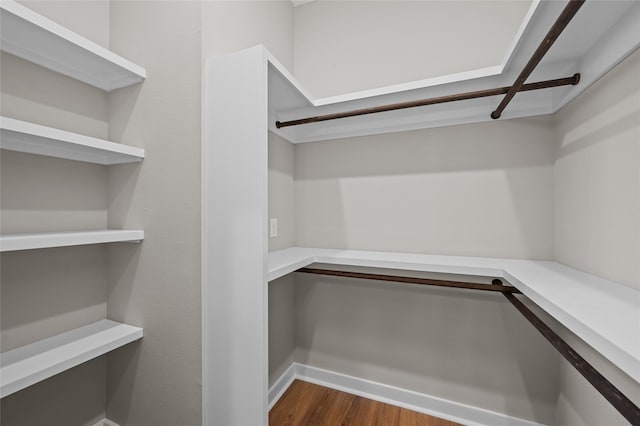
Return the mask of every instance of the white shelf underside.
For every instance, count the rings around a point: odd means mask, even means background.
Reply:
[[[524,23],[524,30],[517,34],[512,44],[515,48],[505,58],[502,63],[492,67],[321,99],[314,99],[268,51],[264,53],[268,71],[269,97],[269,130],[293,143],[301,143],[453,125],[491,121],[490,115],[503,97],[497,96],[394,111],[276,129],[275,120],[283,121],[448,95],[511,85],[564,7],[564,2],[534,2],[535,11]],[[573,20],[561,35],[526,82],[532,82],[567,77],[580,72],[581,79],[578,85],[518,93],[504,112],[501,119],[517,118],[552,114],[568,103],[640,46],[640,2],[610,1],[606,2],[586,2]]]
[[[144,238],[144,230],[97,230],[95,231],[65,232],[10,234],[6,234],[0,235],[0,252],[61,247],[81,245],[121,242],[141,242]]]
[[[377,268],[447,274],[501,278],[518,288],[530,299],[636,381],[640,383],[640,291],[551,261],[445,256],[329,249],[301,248],[296,247],[270,253],[268,263],[268,282],[315,263],[356,267]]]
[[[7,150],[79,161],[105,165],[109,165],[140,162],[144,157],[144,150],[142,149],[91,137],[77,134],[53,128],[0,116],[0,148]]]
[[[145,69],[99,45],[59,25],[12,0],[1,0],[0,5],[0,20],[1,50],[106,91],[110,91],[141,82],[146,78]]]
[[[143,337],[143,329],[109,320],[103,320],[92,324],[76,329],[21,347],[0,354],[0,398],[2,398],[108,352],[139,339]]]

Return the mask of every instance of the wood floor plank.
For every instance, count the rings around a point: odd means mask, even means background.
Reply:
[[[394,406],[389,404],[385,404],[384,408],[380,411],[380,415],[378,423],[379,426],[385,426],[400,425],[400,414],[402,410],[400,407]]]
[[[323,388],[303,381],[296,380],[291,385],[270,412],[270,424],[286,426],[295,426],[304,425],[303,420],[309,410],[313,409],[318,400],[322,395]]]
[[[378,413],[379,404],[371,400],[360,397],[356,397],[356,401],[348,412],[346,416],[343,424],[346,425],[360,426],[369,425],[373,426],[377,423],[376,420]]]
[[[388,404],[375,401],[332,389],[299,380],[295,380],[269,413],[269,426],[460,426],[459,424]]]
[[[323,405],[317,407],[314,413],[313,422],[308,424],[311,426],[332,424],[333,425],[342,425],[348,412],[356,400],[356,396],[354,395],[342,392],[332,389],[328,389],[328,397]]]

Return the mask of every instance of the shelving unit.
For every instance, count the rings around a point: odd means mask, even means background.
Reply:
[[[145,69],[11,0],[3,0],[0,4],[0,20],[1,50],[36,64],[106,91],[110,91],[141,82],[147,77]],[[142,328],[105,319],[100,321],[0,354],[0,397],[4,397],[143,337]],[[143,160],[145,153],[142,149],[6,117],[0,117],[1,149],[105,165],[136,163]],[[119,242],[141,242],[144,238],[144,230],[91,230],[89,231],[10,234],[0,235],[0,252],[4,252]]]
[[[275,121],[285,121],[450,95],[511,85],[563,8],[565,2],[534,2],[530,15],[512,43],[515,47],[500,64],[490,68],[443,76],[325,98],[315,99],[302,86],[268,51],[264,51],[268,77],[268,129],[292,143],[301,143],[487,121],[492,121],[490,115],[501,100],[501,96],[495,96],[374,114],[276,129]],[[500,119],[524,117],[553,114],[589,87],[594,82],[640,46],[640,36],[637,30],[637,23],[640,19],[640,2],[586,2],[568,27],[545,56],[527,82],[534,82],[569,77],[576,73],[581,75],[579,85],[518,93]]]
[[[144,157],[144,150],[142,149],[87,136],[69,132],[62,130],[0,116],[0,148],[8,150],[86,162],[107,165],[141,162]]]
[[[140,230],[99,230],[94,231],[47,233],[6,234],[0,236],[0,252],[4,252],[48,248],[96,244],[119,242],[141,242],[144,238],[144,231]]]
[[[1,50],[106,91],[110,91],[141,82],[147,77],[145,69],[127,60],[105,48],[73,32],[38,14],[12,0],[3,0],[0,4],[0,18]]]
[[[590,345],[631,377],[640,383],[640,327],[629,326],[637,323],[640,292],[620,284],[550,261],[444,256],[348,250],[342,250],[295,247],[270,253],[268,259],[268,276],[271,281],[304,267],[317,263],[355,267],[373,268],[503,278]],[[581,295],[576,302],[576,294]]]
[[[502,97],[494,96],[280,128],[275,123],[293,120],[512,85],[562,11],[566,2],[535,2],[523,27],[511,44],[513,48],[501,63],[489,68],[315,100],[262,45],[210,60],[205,71],[205,96],[203,198],[203,255],[207,260],[203,274],[203,368],[207,372],[203,380],[203,402],[205,417],[226,424],[268,424],[268,299],[267,282],[316,261],[363,267],[378,267],[500,277],[521,289],[524,294],[638,381],[640,343],[628,324],[637,322],[638,291],[550,262],[502,260],[426,256],[418,258],[400,254],[390,260],[388,252],[353,257],[354,252],[334,251],[320,255],[312,249],[267,253],[268,193],[268,147],[269,131],[294,144],[488,121]],[[640,2],[586,2],[531,75],[526,83],[563,78],[580,73],[579,85],[517,93],[500,120],[552,114],[571,101],[640,46],[637,24],[640,20]]]
[[[57,374],[139,339],[143,337],[143,329],[109,320],[103,320],[92,324],[82,327],[18,348],[0,354],[0,374],[2,378],[0,386],[0,399]]]

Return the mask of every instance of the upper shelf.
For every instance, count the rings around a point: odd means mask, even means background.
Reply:
[[[145,69],[127,60],[107,49],[69,30],[19,4],[13,0],[1,0],[0,5],[0,18],[1,50],[104,90],[109,91],[141,82],[147,77]]]
[[[0,399],[4,397],[106,353],[143,337],[143,329],[109,320],[104,320],[82,327],[21,347],[0,354]]]
[[[58,232],[14,234],[6,234],[0,235],[0,252],[60,247],[95,244],[118,242],[141,242],[144,238],[144,230],[98,230],[96,231]]]
[[[490,115],[503,97],[495,96],[354,117],[276,129],[275,121],[285,121],[384,105],[405,102],[511,85],[564,8],[565,2],[534,2],[521,30],[512,43],[514,47],[501,64],[492,67],[321,99],[314,99],[272,55],[265,50],[265,57],[268,64],[269,130],[294,143],[300,143],[468,123],[491,121]],[[518,93],[502,115],[502,119],[552,114],[568,103],[640,46],[640,2],[612,0],[605,2],[586,2],[540,63],[527,82],[533,82],[568,77],[576,73],[581,73],[580,83],[575,86],[567,86]]]
[[[8,150],[106,165],[140,162],[144,157],[144,150],[126,145],[120,144],[44,126],[0,116],[0,148]]]
[[[295,247],[270,253],[268,260],[268,281],[273,280],[313,263],[319,263],[360,267],[365,267],[501,278],[518,288],[526,296],[635,380],[640,383],[640,291],[554,262],[548,261],[427,255],[415,254],[307,248]]]

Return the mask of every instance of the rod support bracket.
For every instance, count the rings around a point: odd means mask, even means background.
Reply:
[[[572,85],[576,85],[580,82],[581,74],[579,73],[575,73],[573,76],[573,80]]]

